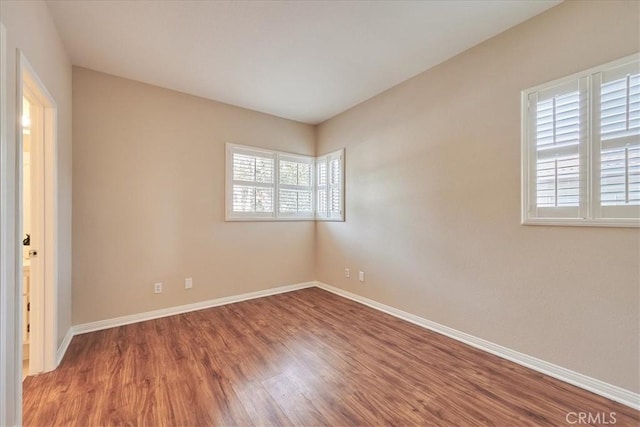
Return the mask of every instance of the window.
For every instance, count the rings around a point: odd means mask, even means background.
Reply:
[[[524,224],[628,226],[640,226],[640,64],[638,54],[584,72],[527,90],[522,93],[523,128],[522,159],[522,220]]]
[[[317,158],[306,156],[232,144],[227,144],[227,157],[226,220],[344,220],[344,206],[343,150]]]
[[[313,200],[313,158],[304,156],[297,156],[281,154],[279,158],[279,216],[310,218],[314,217]]]
[[[235,147],[231,153],[232,175],[230,196],[231,200],[231,211],[239,218],[248,218],[252,217],[267,218],[274,218],[275,194],[275,160],[276,156],[272,153],[264,151],[239,147]]]
[[[335,152],[316,159],[317,178],[316,194],[317,202],[316,218],[328,220],[344,220],[343,209],[344,200],[343,187],[343,150]]]

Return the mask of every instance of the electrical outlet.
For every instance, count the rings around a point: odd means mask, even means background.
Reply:
[[[363,271],[359,271],[359,280],[360,282],[364,282],[365,280],[365,273]]]
[[[191,289],[193,286],[193,279],[191,278],[186,278],[185,281],[185,285],[184,283],[185,289]]]
[[[154,293],[158,294],[161,293],[162,293],[162,283],[160,282],[154,284]]]
[[[349,278],[350,276],[350,270],[349,268],[345,268],[344,273],[345,278]]]

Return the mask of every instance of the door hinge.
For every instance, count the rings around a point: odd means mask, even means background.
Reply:
[[[27,332],[30,332],[30,324],[28,324],[27,327]]]
[[[27,310],[29,313],[30,309],[30,302],[28,302],[27,305]]]

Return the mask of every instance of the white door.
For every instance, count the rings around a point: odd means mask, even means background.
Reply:
[[[43,201],[44,175],[43,171],[44,161],[44,107],[30,88],[25,85],[23,89],[23,156],[29,156],[29,171],[26,170],[27,163],[23,162],[24,171],[23,176],[23,236],[29,234],[30,245],[23,248],[24,255],[28,260],[28,275],[23,276],[23,290],[28,294],[29,304],[29,311],[23,311],[23,318],[28,320],[29,329],[28,333],[29,343],[29,375],[36,374],[44,370],[43,330],[44,326],[44,282],[41,250],[44,246],[44,205]]]

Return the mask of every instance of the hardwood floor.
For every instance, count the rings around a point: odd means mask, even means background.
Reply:
[[[611,424],[611,412],[618,426],[640,424],[639,413],[627,407],[322,290],[313,288],[81,335],[74,338],[58,370],[24,380],[24,426],[72,425],[77,426],[121,425],[177,426],[216,425],[340,426],[355,425],[481,425],[514,426],[568,425],[567,420],[577,421],[577,414],[583,411]]]

